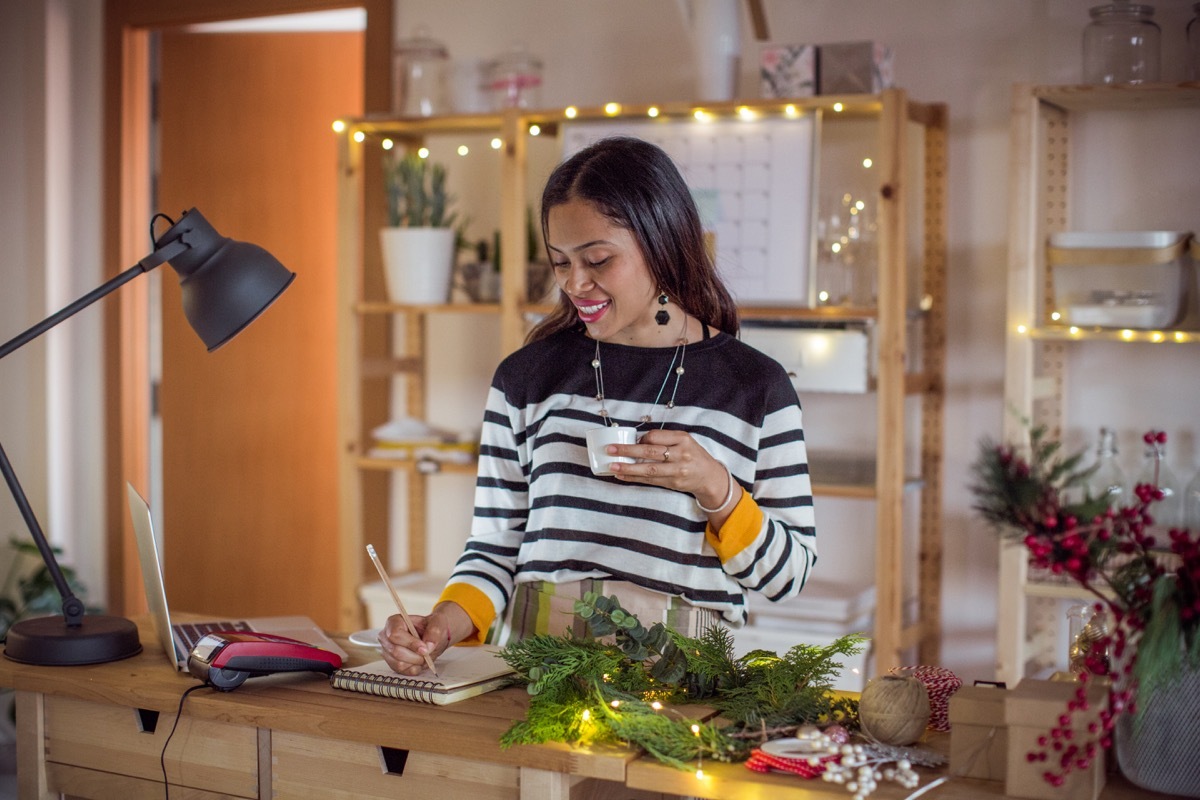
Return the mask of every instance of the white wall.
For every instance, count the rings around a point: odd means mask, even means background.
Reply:
[[[918,100],[947,102],[950,112],[949,232],[949,343],[946,383],[944,664],[968,678],[989,678],[993,663],[996,569],[994,537],[971,512],[966,475],[980,436],[999,434],[1004,409],[1002,386],[1010,86],[1015,82],[1074,83],[1080,79],[1080,40],[1093,0],[909,0],[765,0],[773,43],[811,43],[871,39],[890,44],[895,52],[896,82]],[[86,0],[0,0],[0,339],[6,339],[45,314],[68,291],[97,280],[101,269],[89,258],[99,223],[99,142],[100,4]],[[601,3],[543,0],[396,0],[398,39],[425,23],[457,59],[490,58],[515,42],[525,42],[546,64],[542,105],[688,101],[692,92],[690,51],[677,5],[667,0],[611,0]],[[46,408],[55,398],[45,384],[59,374],[46,365],[45,345],[33,345],[0,364],[0,438],[57,539],[65,536],[60,524],[77,530],[80,568],[100,576],[101,528],[84,523],[103,518],[98,468],[80,469],[69,522],[47,509],[52,500],[47,476],[66,468],[45,455],[53,443]],[[74,406],[64,417],[77,421],[69,443],[82,449],[70,463],[99,465],[99,373],[82,375]],[[1176,0],[1156,4],[1163,33],[1163,80],[1182,79],[1183,32],[1192,3]],[[47,66],[56,25],[47,20],[59,10],[67,13],[66,33],[73,66],[61,73]],[[745,23],[741,95],[755,96],[757,52]],[[40,268],[64,241],[78,241],[62,278]],[[0,497],[0,537],[23,531],[10,502]],[[67,112],[72,139],[55,144],[51,134]],[[76,374],[100,362],[90,352],[67,362]],[[85,327],[98,322],[81,318],[71,322],[71,335],[98,339]],[[52,165],[70,163],[68,200]],[[72,99],[65,107],[46,98],[60,90]],[[65,233],[51,230],[67,214],[75,220]]]
[[[6,341],[96,286],[103,278],[100,253],[101,111],[101,4],[79,0],[0,1],[0,232],[0,340]],[[63,563],[75,565],[93,603],[104,597],[103,409],[100,306],[91,307],[0,363],[0,440],[50,541],[64,549]],[[6,487],[0,490],[0,569],[8,569],[8,538],[30,539]]]

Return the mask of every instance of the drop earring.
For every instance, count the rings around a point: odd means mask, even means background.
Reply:
[[[669,300],[668,296],[663,292],[658,297],[658,302],[662,308],[656,313],[655,318],[656,323],[661,326],[664,326],[668,324],[670,320],[670,316],[665,307]]]

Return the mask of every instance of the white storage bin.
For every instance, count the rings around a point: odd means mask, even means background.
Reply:
[[[1191,234],[1187,232],[1148,231],[1144,232],[1067,232],[1050,235],[1047,251],[1047,262],[1051,269],[1057,309],[1064,323],[1071,325],[1146,329],[1168,327],[1177,322],[1186,307],[1190,270],[1186,252]]]

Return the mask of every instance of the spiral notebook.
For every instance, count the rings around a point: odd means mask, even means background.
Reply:
[[[355,667],[348,667],[337,670],[329,677],[333,688],[392,698],[445,705],[494,690],[509,684],[514,676],[514,670],[497,654],[501,651],[498,646],[483,645],[450,648],[436,660],[439,675],[435,677],[427,671],[417,676],[398,675],[382,660]]]

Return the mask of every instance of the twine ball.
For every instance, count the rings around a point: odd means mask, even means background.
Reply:
[[[930,719],[931,712],[928,694],[924,684],[915,677],[907,676],[883,675],[870,681],[861,694],[859,704],[859,721],[864,734],[883,744],[902,746],[916,742],[924,731]]]

